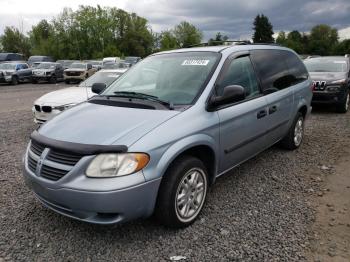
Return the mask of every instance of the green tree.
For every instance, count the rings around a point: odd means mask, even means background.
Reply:
[[[342,41],[335,45],[334,50],[333,50],[335,55],[343,55],[347,54],[350,55],[350,39],[346,39]]]
[[[6,27],[4,31],[4,34],[1,36],[0,41],[2,48],[5,52],[9,52],[20,53],[27,57],[30,56],[30,46],[28,38],[17,29],[18,28],[12,27]]]
[[[332,51],[338,43],[338,33],[337,29],[336,29],[324,24],[321,24],[316,26],[312,28],[309,39],[309,51],[311,54],[324,55],[328,55],[332,54]]]
[[[46,19],[40,21],[37,25],[33,26],[31,32],[30,30],[29,35],[31,46],[31,53],[35,55],[51,55],[53,51],[52,41],[53,33],[53,29],[52,27],[48,22]]]
[[[228,40],[228,36],[225,35],[224,37],[221,33],[222,32],[217,32],[217,33],[214,39],[212,38],[209,39],[208,44],[211,46],[221,45],[226,41]]]
[[[261,15],[257,15],[254,21],[253,26],[254,24],[253,31],[254,29],[253,39],[254,43],[272,43],[274,42],[273,33],[274,35],[273,28],[273,27],[269,20],[267,16],[266,16],[262,14]]]
[[[160,49],[161,51],[175,49],[179,47],[177,40],[172,31],[168,30],[169,31],[163,31],[160,36]]]
[[[276,39],[276,43],[281,45],[285,46],[287,41],[286,33],[284,31],[280,31],[278,34],[277,38]]]
[[[191,24],[188,22],[184,21],[179,24],[180,25],[175,26],[174,30],[174,34],[177,41],[180,47],[188,47],[192,45],[195,45],[200,44],[203,36],[201,31]]]

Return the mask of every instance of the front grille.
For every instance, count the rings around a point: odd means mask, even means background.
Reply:
[[[35,105],[35,110],[39,112],[41,112],[41,107],[39,105]]]
[[[82,155],[79,155],[70,153],[66,153],[62,151],[52,150],[51,150],[47,158],[48,160],[62,164],[67,165],[74,166],[82,157]]]
[[[52,107],[50,106],[42,106],[42,108],[41,108],[43,112],[48,113],[52,112]]]
[[[55,168],[45,165],[43,165],[40,175],[45,178],[51,180],[56,181],[58,180],[68,173],[69,171],[59,169]]]
[[[326,87],[327,82],[325,81],[315,81],[313,82],[314,88],[314,90],[317,91],[324,91]]]
[[[83,73],[79,72],[71,72],[70,71],[66,72],[66,75],[69,76],[79,76]]]
[[[28,156],[28,166],[30,170],[34,173],[35,173],[37,164],[37,161],[35,160],[30,156]]]
[[[35,142],[36,141],[31,141],[31,146],[30,150],[36,155],[40,157],[45,148],[44,146],[40,144]]]
[[[72,153],[54,149],[50,149],[46,157],[43,161],[43,164],[41,169],[40,174],[36,174],[49,180],[56,181],[66,175],[77,163],[84,155],[80,155]],[[30,152],[35,155],[37,159],[39,159],[46,147],[42,144],[32,140],[30,148]],[[36,160],[28,153],[28,168],[34,173],[36,173],[37,165],[38,160]],[[66,166],[66,168],[62,169],[54,166],[55,163]]]

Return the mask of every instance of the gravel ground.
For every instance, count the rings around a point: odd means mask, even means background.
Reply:
[[[210,194],[206,205],[198,221],[188,228],[181,230],[171,230],[160,226],[151,219],[135,221],[127,224],[112,226],[100,226],[83,223],[64,217],[42,207],[25,185],[21,173],[21,159],[30,134],[35,129],[29,105],[27,109],[14,110],[13,107],[0,111],[0,261],[124,261],[167,261],[172,256],[185,256],[187,261],[234,261],[238,260],[251,261],[306,261],[305,253],[310,241],[311,229],[315,214],[310,200],[317,196],[320,187],[306,175],[309,170],[316,169],[323,165],[331,165],[342,153],[341,147],[350,145],[348,129],[350,121],[350,114],[343,115],[332,112],[316,111],[309,120],[304,143],[298,151],[290,152],[274,147],[266,151],[227,174],[218,179]],[[0,89],[0,98],[3,97],[4,92]]]

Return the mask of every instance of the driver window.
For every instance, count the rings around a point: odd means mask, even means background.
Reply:
[[[227,69],[224,76],[221,81],[216,91],[218,96],[221,96],[223,92],[223,88],[230,85],[238,85],[242,86],[245,90],[246,94],[246,100],[259,95],[260,93],[259,87],[255,73],[250,60],[249,56],[243,56],[245,57],[240,57],[233,60]]]

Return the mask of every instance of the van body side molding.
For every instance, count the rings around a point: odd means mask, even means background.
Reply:
[[[128,148],[126,145],[103,145],[85,144],[61,141],[49,138],[40,134],[36,129],[31,135],[31,139],[49,148],[58,150],[68,152],[84,155],[93,155],[103,153],[123,153],[127,152]]]

